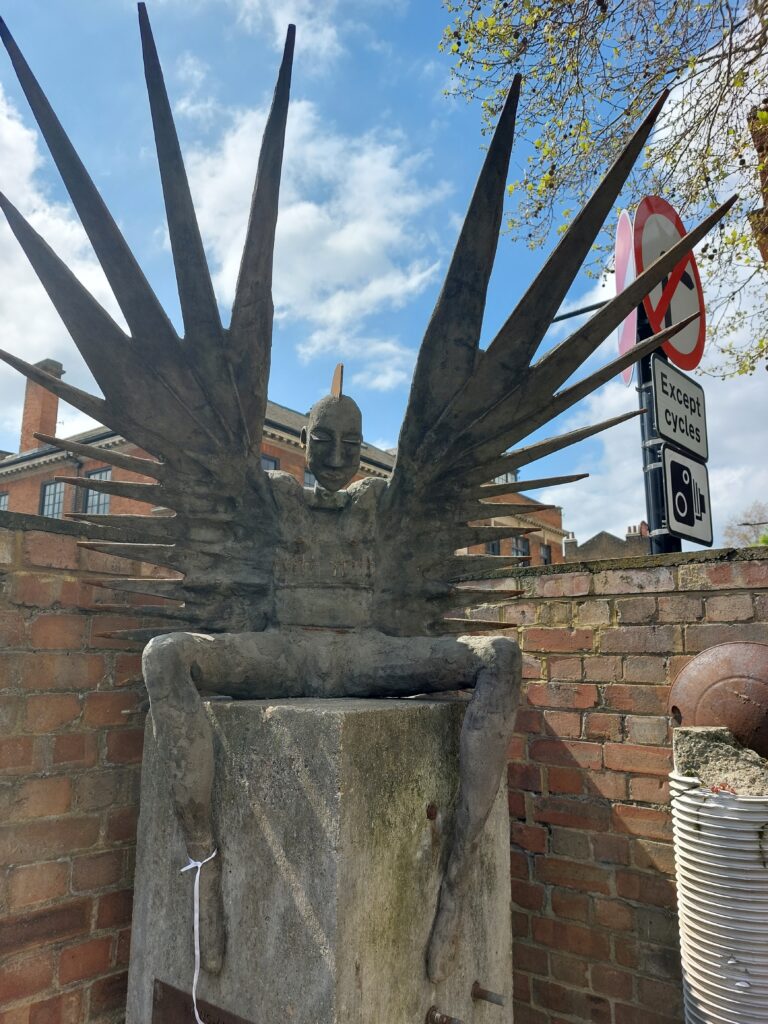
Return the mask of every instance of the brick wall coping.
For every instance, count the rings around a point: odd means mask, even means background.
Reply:
[[[621,558],[567,562],[556,564],[528,566],[497,571],[486,575],[486,580],[545,576],[552,575],[569,575],[573,573],[583,573],[596,574],[610,570],[625,569],[653,569],[667,567],[677,567],[701,563],[712,564],[724,564],[736,562],[768,562],[768,546],[761,545],[756,547],[711,549],[706,550],[655,555],[644,555]]]

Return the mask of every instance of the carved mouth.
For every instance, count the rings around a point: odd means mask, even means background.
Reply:
[[[344,483],[350,478],[350,474],[346,471],[340,470],[322,470],[322,477],[318,476],[318,479],[326,479],[334,483],[339,482]]]

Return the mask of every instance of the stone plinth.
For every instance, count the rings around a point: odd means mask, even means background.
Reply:
[[[208,705],[216,736],[217,782],[217,834],[220,838],[229,942],[224,971],[216,978],[201,973],[198,997],[253,1024],[422,1024],[430,1005],[469,1024],[509,1024],[512,1020],[508,813],[503,785],[479,848],[456,971],[446,982],[432,987],[425,974],[424,955],[433,918],[457,783],[459,731],[464,705],[449,701],[393,700],[289,700],[219,703]],[[151,1020],[154,979],[191,992],[193,968],[192,872],[179,874],[187,859],[167,790],[167,776],[148,725],[143,770],[127,1024],[148,1024]],[[473,981],[506,996],[505,1008],[471,999]],[[431,803],[438,809],[434,820],[426,812]]]

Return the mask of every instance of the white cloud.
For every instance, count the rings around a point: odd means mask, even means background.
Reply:
[[[348,360],[350,374],[356,384],[382,391],[407,382],[415,354],[397,339],[372,335],[370,321],[378,313],[403,308],[434,280],[440,264],[426,255],[429,241],[419,229],[420,214],[447,194],[446,185],[426,187],[418,177],[425,155],[409,156],[404,138],[377,129],[359,137],[344,135],[328,127],[313,103],[299,99],[292,104],[288,125],[275,256],[274,293],[277,318],[285,323],[300,323],[308,332],[298,351],[303,361],[330,352]],[[208,242],[217,293],[225,307],[231,304],[241,255],[255,163],[266,113],[263,109],[238,112],[216,146],[191,152],[187,161],[203,236]]]
[[[238,28],[253,34],[266,32],[271,36],[274,49],[282,49],[289,23],[300,26],[301,32],[297,34],[297,49],[305,49],[310,59],[307,63],[307,70],[321,72],[345,52],[339,27],[341,20],[338,0],[157,0],[169,6],[183,4],[184,10],[190,13],[208,6],[213,2],[219,5],[223,4],[232,11]],[[368,0],[373,3],[379,0]]]
[[[266,26],[272,29],[275,47],[282,47],[288,24],[301,25],[301,35],[297,45],[306,47],[313,59],[310,65],[316,70],[340,56],[344,49],[337,26],[338,14],[338,0],[229,0],[230,5],[235,9],[239,24],[250,31],[259,30]]]
[[[182,117],[196,122],[203,127],[211,126],[222,113],[222,107],[210,92],[209,69],[207,64],[191,53],[185,52],[177,58],[174,70],[176,79],[182,90],[173,105],[174,114],[176,118]]]
[[[30,222],[98,300],[118,319],[115,302],[83,231],[70,207],[50,201],[36,176],[42,161],[36,133],[26,127],[0,87],[0,166],[3,170],[3,189],[8,198]],[[32,363],[48,358],[58,359],[66,366],[66,382],[88,389],[94,389],[89,373],[3,217],[0,217],[0,278],[4,284],[0,292],[0,321],[3,325],[2,348]],[[0,367],[0,447],[13,449],[17,446],[23,391],[18,373],[3,363]],[[59,431],[69,435],[92,425],[92,420],[61,404]]]

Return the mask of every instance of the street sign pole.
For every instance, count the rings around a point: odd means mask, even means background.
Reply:
[[[640,408],[645,411],[640,416],[645,497],[652,555],[682,551],[681,539],[667,534],[666,511],[664,493],[664,474],[661,456],[661,439],[656,432],[654,420],[653,384],[650,355],[637,362],[638,382],[637,388]],[[642,304],[638,309],[637,336],[638,343],[652,336],[653,332]],[[657,357],[663,355],[659,349]]]

